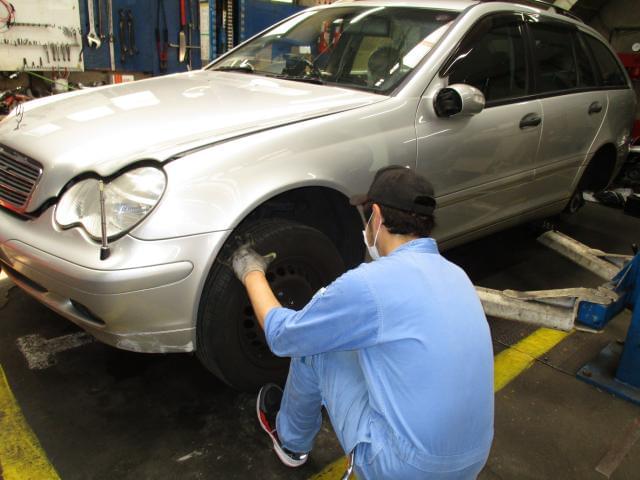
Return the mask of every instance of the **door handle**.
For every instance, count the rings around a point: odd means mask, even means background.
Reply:
[[[529,127],[534,127],[539,125],[542,121],[541,116],[536,113],[529,113],[522,118],[519,125],[520,129],[523,129]]]
[[[596,101],[592,103],[591,103],[588,111],[589,115],[596,113],[598,113],[602,111],[602,105],[600,102]]]

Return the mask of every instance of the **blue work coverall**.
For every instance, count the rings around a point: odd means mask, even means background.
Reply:
[[[325,406],[344,452],[355,450],[355,471],[360,479],[473,479],[486,463],[493,437],[493,350],[488,324],[475,289],[464,271],[441,256],[433,239],[423,238],[404,244],[387,256],[349,271],[320,292],[300,311],[283,308],[271,309],[265,320],[265,334],[271,350],[278,356],[293,357],[277,422],[278,435],[284,447],[294,452],[309,452],[321,425],[321,405]]]

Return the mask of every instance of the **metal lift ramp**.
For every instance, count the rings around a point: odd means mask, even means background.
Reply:
[[[640,255],[634,246],[634,256],[612,254],[593,249],[559,232],[550,230],[539,236],[537,241],[602,278],[606,282],[596,288],[574,288],[532,291],[494,290],[475,286],[487,315],[565,331],[575,329],[595,332],[601,329],[627,307],[633,310],[632,320],[624,343],[612,342],[591,362],[581,368],[577,375],[582,380],[632,402],[640,405]]]

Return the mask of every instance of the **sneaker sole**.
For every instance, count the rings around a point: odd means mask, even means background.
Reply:
[[[266,428],[262,420],[262,412],[260,409],[260,396],[261,390],[258,395],[256,403],[256,412],[259,423],[262,429],[268,434],[271,439],[273,444],[274,450],[276,454],[282,463],[289,467],[295,468],[303,465],[307,461],[308,455],[302,460],[297,461],[293,459],[284,452],[281,447],[273,433]]]

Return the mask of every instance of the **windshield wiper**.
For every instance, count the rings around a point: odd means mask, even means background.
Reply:
[[[320,85],[324,85],[326,83],[318,77],[314,76],[304,75],[298,75],[276,74],[270,74],[266,76],[281,79],[316,84]]]
[[[217,71],[230,71],[250,73],[254,73],[255,69],[249,64],[239,64],[241,65],[227,66],[221,66],[214,69],[212,70]]]

